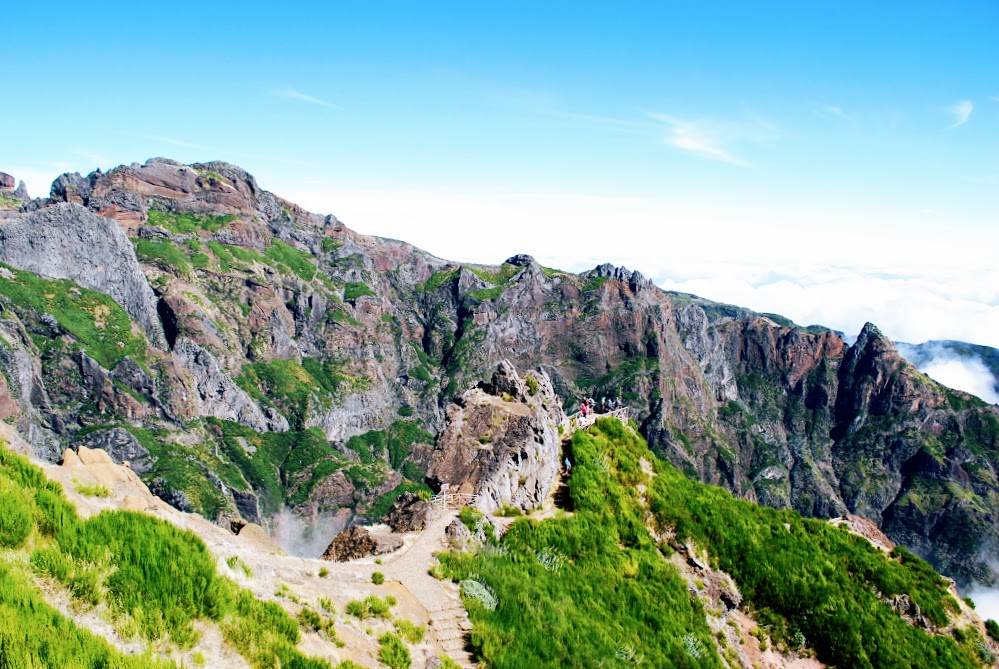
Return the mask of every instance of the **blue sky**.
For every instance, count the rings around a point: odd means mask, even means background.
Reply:
[[[88,171],[163,155],[187,162],[220,158],[247,167],[264,187],[316,211],[331,212],[359,231],[406,239],[442,257],[496,263],[517,252],[529,252],[546,264],[578,271],[606,261],[639,269],[663,285],[854,332],[871,319],[897,340],[952,338],[999,346],[999,141],[999,3],[984,1],[947,3],[622,3],[466,2],[303,5],[295,3],[20,3],[6,10],[0,56],[6,70],[0,108],[0,169],[26,179],[35,196],[61,171]]]

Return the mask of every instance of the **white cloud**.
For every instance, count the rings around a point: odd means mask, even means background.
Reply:
[[[954,122],[948,128],[955,128],[963,125],[967,123],[974,109],[974,104],[969,100],[963,100],[950,107],[948,111],[954,116]]]
[[[336,105],[293,88],[283,88],[277,89],[271,91],[272,95],[286,99],[304,102],[310,104],[334,109]]]
[[[999,620],[999,588],[987,588],[975,586],[967,593],[975,603],[975,607],[976,613],[984,619]]]
[[[924,274],[888,273],[857,267],[833,267],[789,268],[780,276],[768,276],[768,269],[738,266],[727,269],[715,266],[706,271],[687,276],[666,270],[657,283],[668,289],[697,294],[706,298],[784,315],[802,325],[819,324],[842,331],[850,338],[855,337],[866,321],[875,322],[892,340],[916,343],[938,339],[951,339],[999,347],[999,291],[982,284],[999,280],[999,271],[937,272],[928,269]]]
[[[964,391],[975,395],[991,404],[999,404],[999,394],[995,389],[995,379],[990,372],[981,361],[975,358],[959,358],[953,356],[941,358],[935,358],[919,367],[920,371],[948,387]]]
[[[742,167],[750,167],[751,163],[733,154],[722,145],[723,139],[720,132],[709,123],[685,121],[663,114],[653,113],[650,117],[670,126],[670,133],[663,139],[666,143],[677,148],[711,159]]]

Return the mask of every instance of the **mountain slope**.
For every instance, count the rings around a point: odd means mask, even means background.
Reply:
[[[577,276],[543,267],[524,254],[492,267],[440,260],[405,243],[360,235],[330,216],[313,215],[261,189],[251,175],[227,163],[182,164],[158,159],[87,176],[65,175],[54,182],[51,197],[0,213],[0,231],[39,224],[54,241],[60,225],[82,227],[110,217],[125,233],[152,293],[164,342],[118,283],[94,286],[120,299],[138,342],[124,357],[101,345],[100,333],[78,327],[87,314],[32,302],[11,283],[0,285],[4,308],[0,406],[42,454],[55,459],[67,443],[107,447],[114,457],[144,462],[142,476],[165,500],[223,521],[236,516],[265,520],[286,504],[308,519],[344,508],[376,517],[397,494],[423,484],[426,448],[444,424],[444,409],[456,393],[477,382],[506,357],[521,369],[542,368],[571,410],[582,395],[623,397],[653,449],[692,478],[724,486],[745,499],[822,518],[858,512],[959,582],[994,582],[999,502],[999,411],[920,375],[872,325],[850,347],[834,332],[658,289],[639,273],[604,265]],[[45,273],[129,256],[128,248],[82,255],[53,242],[35,250],[61,259],[46,266],[0,246],[0,262]],[[53,296],[74,295],[68,284],[45,284]],[[13,283],[35,281],[17,273]],[[91,307],[89,323],[102,322]]]

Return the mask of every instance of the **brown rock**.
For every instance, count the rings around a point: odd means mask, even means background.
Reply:
[[[412,493],[404,493],[398,498],[390,511],[385,517],[384,522],[390,526],[395,533],[418,532],[424,530],[428,523],[432,509],[432,504],[428,501],[421,500],[418,496]]]
[[[359,526],[354,526],[337,535],[322,555],[321,559],[331,561],[345,562],[350,560],[374,555],[378,545],[368,530]]]

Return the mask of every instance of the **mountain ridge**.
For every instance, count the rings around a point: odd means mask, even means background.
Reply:
[[[877,329],[867,325],[852,347],[837,333],[662,290],[639,273],[605,264],[577,275],[543,267],[525,254],[498,265],[463,264],[437,258],[404,242],[360,235],[331,215],[314,215],[264,190],[243,169],[220,162],[184,164],[153,158],[145,164],[57,178],[49,197],[2,210],[0,232],[68,212],[41,224],[58,230],[59,221],[114,220],[127,236],[131,253],[157,305],[147,359],[114,365],[61,323],[46,323],[44,308],[7,301],[19,324],[5,338],[10,359],[3,364],[14,419],[39,452],[57,458],[62,446],[118,430],[132,453],[145,451],[153,463],[147,481],[173,503],[219,519],[238,514],[262,521],[286,503],[308,518],[347,506],[364,516],[384,496],[423,484],[417,454],[423,435],[401,446],[395,462],[386,449],[366,455],[352,439],[404,433],[415,420],[431,436],[442,428],[446,404],[506,357],[520,369],[543,368],[569,407],[585,395],[623,397],[654,450],[694,478],[724,486],[745,499],[824,518],[858,512],[960,582],[994,582],[997,573],[987,563],[997,555],[997,412],[963,393],[945,389],[907,365]],[[11,272],[38,266],[3,249]],[[72,267],[73,248],[54,255],[60,268]],[[72,388],[76,378],[88,380],[84,390]],[[157,322],[165,341],[153,341]]]

